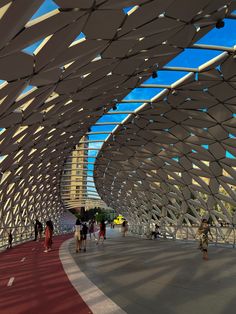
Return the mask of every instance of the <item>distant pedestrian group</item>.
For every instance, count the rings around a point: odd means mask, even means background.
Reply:
[[[75,249],[76,253],[77,253],[81,251],[86,252],[87,248],[87,234],[89,234],[89,237],[91,241],[94,237],[94,241],[95,239],[97,246],[101,241],[102,245],[103,243],[106,238],[106,225],[104,220],[102,220],[99,226],[98,239],[96,237],[95,233],[96,229],[95,224],[95,220],[93,219],[89,221],[88,226],[86,222],[82,222],[79,218],[76,220],[75,227],[74,237],[75,239]]]
[[[46,253],[52,250],[52,245],[53,241],[52,240],[54,228],[53,223],[50,218],[47,222],[46,220],[45,236],[44,243],[44,252]],[[34,241],[39,241],[42,239],[43,235],[43,224],[37,219],[35,219],[34,230]]]

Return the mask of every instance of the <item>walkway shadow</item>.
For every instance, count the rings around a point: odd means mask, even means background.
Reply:
[[[107,240],[103,247],[96,247],[94,242],[89,242],[88,252],[84,254],[74,255],[72,243],[70,249],[75,260],[83,272],[108,296],[128,313],[135,314],[143,313],[178,314],[182,313],[203,314],[213,313],[220,314],[228,314],[235,313],[236,303],[235,297],[236,281],[236,267],[235,263],[236,251],[232,249],[210,247],[210,261],[203,261],[195,243],[188,243],[160,240],[155,241],[139,239],[131,237],[123,238],[119,234]],[[230,310],[228,304],[234,305]]]

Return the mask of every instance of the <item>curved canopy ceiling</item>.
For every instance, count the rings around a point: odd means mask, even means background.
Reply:
[[[65,159],[81,138],[98,119],[155,72],[198,40],[217,25],[226,17],[231,17],[231,13],[235,8],[235,2],[228,0],[215,1],[211,0],[190,1],[186,0],[132,0],[128,1],[104,0],[23,0],[3,0],[0,4],[0,119],[1,183],[1,233],[9,226],[26,230],[36,216],[44,218],[51,216],[56,220],[62,208],[60,198],[60,175]],[[167,121],[172,120],[171,116],[166,116]]]
[[[191,73],[171,87],[163,92],[151,102],[146,104],[119,127],[104,145],[96,161],[95,174],[95,181],[99,193],[109,205],[128,213],[130,217],[145,222],[163,217],[170,223],[177,224],[184,222],[198,222],[201,216],[201,212],[210,213],[215,222],[220,218],[229,223],[236,221],[235,211],[228,210],[236,206],[236,92],[236,62],[233,53],[224,53],[210,64],[205,65],[200,73]]]

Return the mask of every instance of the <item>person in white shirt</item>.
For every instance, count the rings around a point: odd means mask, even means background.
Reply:
[[[74,238],[75,237],[76,252],[77,254],[80,250],[81,252],[81,235],[82,225],[80,220],[79,217],[76,221],[75,228]]]

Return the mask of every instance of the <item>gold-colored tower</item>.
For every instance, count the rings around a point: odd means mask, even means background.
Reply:
[[[87,197],[87,171],[88,151],[88,147],[87,138],[88,137],[84,136],[79,143],[72,152],[70,156],[66,160],[62,174],[61,181],[61,197],[63,201],[65,206],[68,208],[80,209],[80,208],[85,206],[85,201]]]

